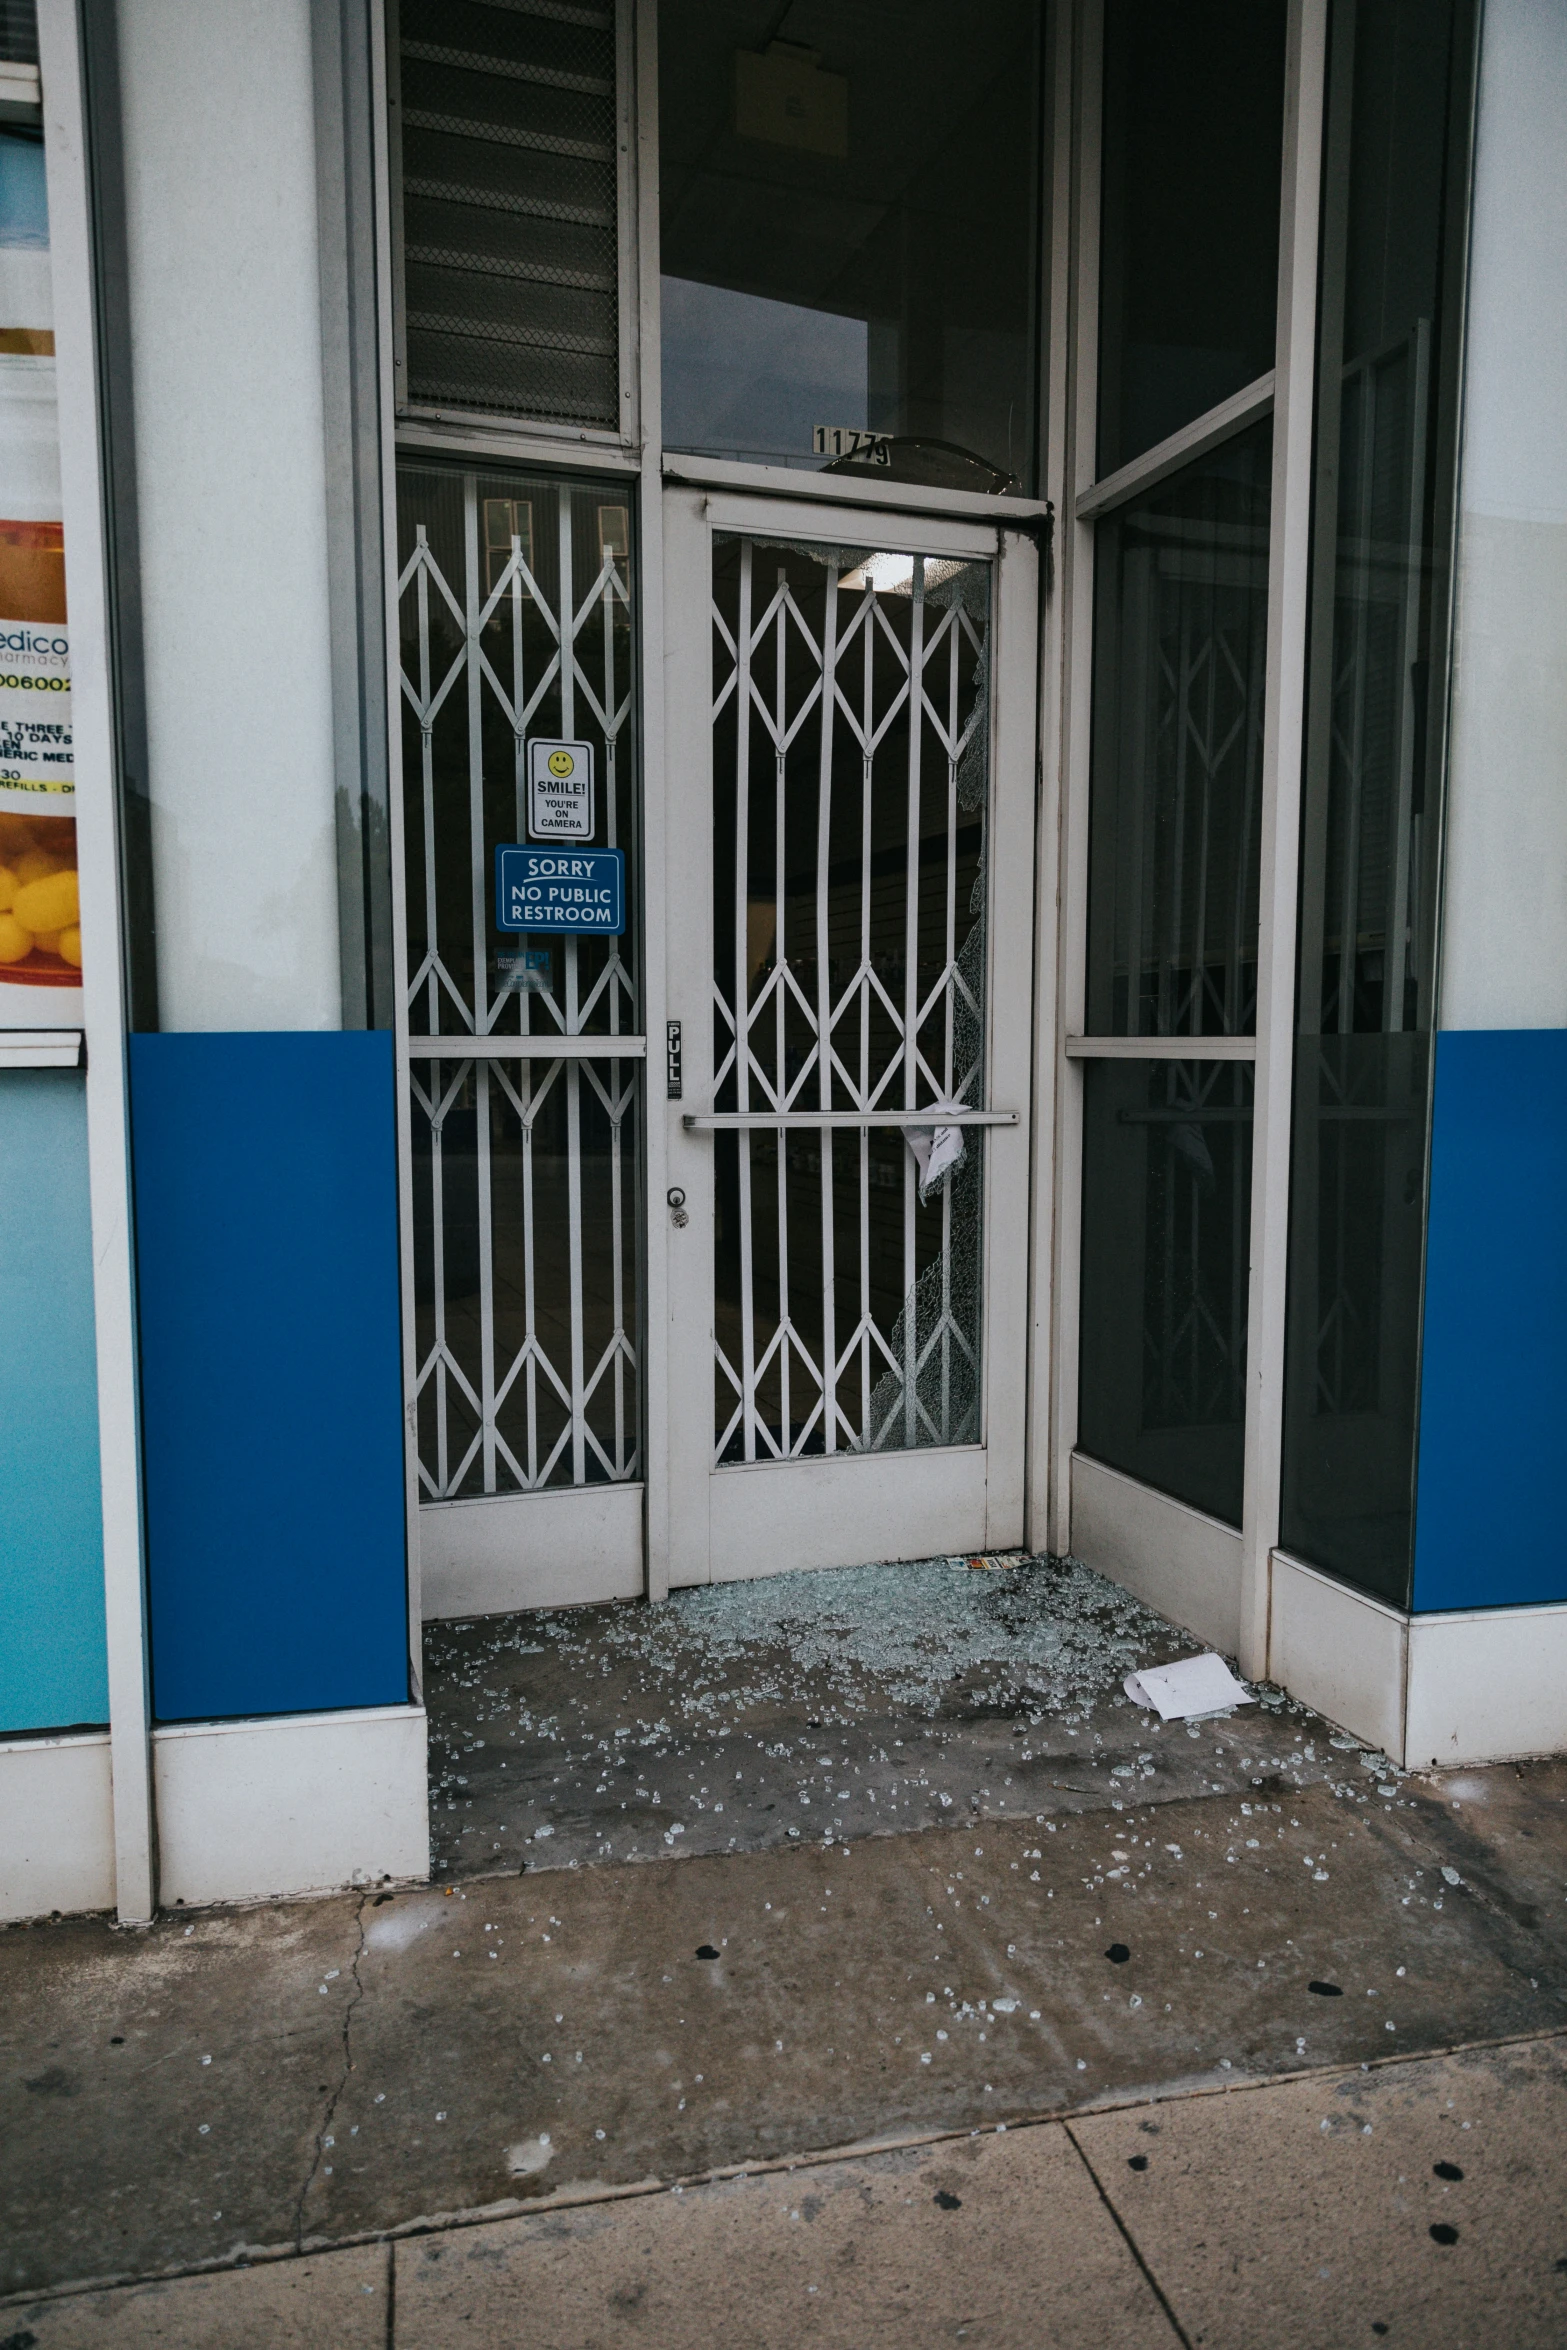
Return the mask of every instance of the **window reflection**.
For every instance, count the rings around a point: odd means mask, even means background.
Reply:
[[[668,446],[811,468],[825,462],[812,443],[818,426],[939,440],[976,454],[1027,489],[1033,474],[1037,320],[1041,10],[1024,0],[993,0],[981,10],[950,0],[915,0],[892,17],[863,0],[827,9],[744,0],[684,0],[660,19],[663,431]]]
[[[1436,913],[1458,343],[1457,314],[1472,17],[1465,0],[1337,0],[1330,22],[1326,186],[1343,194],[1324,210],[1311,629],[1301,851],[1299,978],[1281,1535],[1287,1548],[1402,1606],[1409,1593]]]
[[[1274,362],[1282,135],[1285,7],[1279,0],[1108,0],[1105,9],[1098,473],[1102,478],[1265,373]]]
[[[1097,537],[1094,724],[1091,786],[1088,1032],[1097,1035],[1231,1035],[1254,1031],[1272,425],[1264,422],[1100,523]]]
[[[1229,1523],[1241,1519],[1252,1143],[1253,1068],[1250,1063],[1104,1060],[1085,1070],[1078,1444],[1097,1459]]]
[[[1087,1029],[1098,1036],[1204,1037],[1255,1031],[1272,424],[1253,427],[1101,522],[1097,529],[1094,704],[1090,805]],[[1250,1062],[1095,1060],[1085,1069],[1078,1443],[1088,1454],[1231,1523],[1241,1518],[1253,1083]]]

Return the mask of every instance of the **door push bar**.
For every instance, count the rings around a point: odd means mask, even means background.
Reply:
[[[723,1112],[683,1116],[682,1125],[689,1132],[835,1128],[857,1130],[874,1128],[991,1127],[1016,1126],[1020,1120],[1018,1111],[989,1111],[931,1105],[909,1109],[865,1112],[853,1111],[786,1112],[769,1111]]]

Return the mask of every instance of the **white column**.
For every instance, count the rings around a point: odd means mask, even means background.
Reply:
[[[1291,0],[1288,20],[1275,391],[1259,915],[1259,947],[1239,1659],[1243,1673],[1256,1678],[1268,1670],[1269,1566],[1278,1531],[1282,1444],[1284,1348],[1295,1016],[1296,929],[1313,457],[1318,233],[1328,0]]]
[[[118,14],[138,509],[161,1026],[181,1030],[333,1029],[341,1020],[314,98],[310,0],[141,0]]]
[[[144,1922],[155,1910],[149,1703],[127,1117],[125,1025],[120,956],[121,913],[117,841],[115,734],[109,662],[93,283],[77,11],[73,0],[39,0],[38,15],[55,302],[62,501],[71,630],[78,854],[83,926],[88,945],[83,970],[89,1165],[112,1772],[115,1897],[121,1922]]]
[[[1441,1027],[1500,1030],[1567,1026],[1567,169],[1567,11],[1558,0],[1487,0],[1481,49],[1467,325],[1452,718],[1442,932]]]

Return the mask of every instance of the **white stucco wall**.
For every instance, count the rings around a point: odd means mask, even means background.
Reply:
[[[309,0],[138,0],[120,13],[136,445],[161,1019],[166,1029],[325,1029],[340,1023],[316,188]]]
[[[1567,1025],[1567,0],[1487,0],[1482,44],[1471,259],[1457,591],[1454,693],[1442,954],[1441,1024],[1448,1028],[1501,1029]]]

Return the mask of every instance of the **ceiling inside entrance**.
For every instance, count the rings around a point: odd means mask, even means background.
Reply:
[[[685,0],[660,22],[662,268],[666,283],[666,439],[672,443],[812,463],[812,424],[938,436],[979,452],[1021,479],[1031,471],[1039,195],[1039,11],[1025,0],[999,0],[980,10],[949,0],[861,0],[833,6],[822,0]]]

